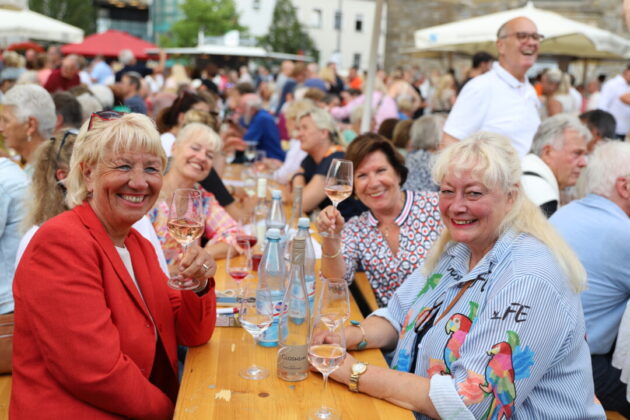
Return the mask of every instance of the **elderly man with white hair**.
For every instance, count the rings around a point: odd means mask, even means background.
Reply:
[[[52,94],[61,91],[66,91],[81,84],[79,73],[80,71],[79,57],[73,54],[65,57],[61,63],[61,67],[52,71],[44,86],[45,89]]]
[[[591,354],[596,395],[606,410],[615,410],[630,418],[630,405],[626,397],[626,385],[620,381],[620,371],[610,364],[620,323],[630,297],[630,218],[630,143],[608,142],[597,147],[589,159],[589,164],[580,181],[585,197],[570,203],[556,212],[550,221],[573,249],[586,269],[588,286],[581,296],[586,324],[587,340]]]
[[[247,129],[242,139],[247,142],[257,143],[257,150],[265,150],[267,158],[276,159],[283,162],[285,158],[285,152],[282,150],[279,130],[274,120],[273,116],[263,109],[263,104],[261,99],[258,95],[251,93],[242,95],[239,101],[238,111],[242,116],[241,124]]]
[[[530,199],[539,206],[549,218],[558,208],[560,204],[560,191],[564,189],[575,185],[582,170],[586,165],[587,145],[591,138],[590,132],[582,125],[577,117],[566,114],[558,114],[543,121],[535,134],[530,154],[526,155],[522,162],[523,175],[522,180],[524,190]]]

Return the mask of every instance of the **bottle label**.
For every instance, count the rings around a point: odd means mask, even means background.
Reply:
[[[294,345],[282,347],[278,352],[278,358],[277,363],[278,369],[278,373],[281,378],[285,378],[299,376],[304,373],[306,377],[309,366],[307,355],[308,346],[306,344],[302,345]]]
[[[314,307],[315,291],[315,276],[313,275],[306,275],[305,278],[305,284],[309,302],[310,309],[310,313],[313,314]]]
[[[284,307],[283,300],[284,294],[282,290],[271,290],[271,297],[274,309],[273,320],[272,324],[262,333],[258,341],[258,344],[264,347],[276,347],[278,344],[278,339],[279,319]]]

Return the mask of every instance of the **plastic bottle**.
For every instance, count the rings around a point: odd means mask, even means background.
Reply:
[[[260,177],[257,182],[257,203],[254,209],[254,221],[256,228],[257,243],[253,251],[253,268],[256,272],[262,257],[262,251],[264,247],[266,227],[266,220],[269,210],[266,199],[267,191],[267,179]]]
[[[309,300],[310,311],[312,315],[314,309],[315,287],[315,268],[316,260],[314,248],[309,230],[310,226],[310,220],[306,217],[301,217],[298,222],[298,231],[294,239],[303,238],[305,241],[305,247],[304,270],[306,287]]]
[[[291,216],[289,222],[289,231],[290,235],[294,235],[298,228],[298,222],[301,217],[302,213],[302,198],[303,186],[295,186],[293,192],[293,198],[291,212]]]
[[[280,313],[283,307],[283,299],[285,291],[286,266],[282,258],[280,246],[280,231],[275,228],[271,228],[266,232],[267,245],[266,243],[264,254],[259,267],[259,282],[265,283],[271,292],[271,298],[273,302],[274,310],[274,319],[270,327],[264,331],[258,340],[258,344],[265,347],[274,347],[278,345],[278,329]]]
[[[294,238],[292,249],[291,267],[288,285],[283,300],[283,309],[280,319],[280,329],[282,333],[279,339],[280,346],[277,361],[277,374],[279,378],[288,381],[299,381],[305,379],[308,375],[309,365],[307,355],[310,327],[311,313],[310,308],[307,304],[308,298],[304,274],[305,244],[305,238]]]

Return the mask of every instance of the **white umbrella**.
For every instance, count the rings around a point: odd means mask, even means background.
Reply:
[[[556,13],[536,8],[530,1],[525,7],[463,20],[419,30],[415,32],[415,47],[414,51],[428,53],[439,51],[448,51],[472,54],[478,51],[496,52],[495,44],[497,31],[502,24],[515,17],[524,16],[530,18],[537,26],[539,32],[546,37],[540,47],[540,54],[570,56],[582,58],[609,59],[630,58],[630,40],[612,33],[583,23],[566,18]]]
[[[63,43],[77,43],[83,40],[83,30],[73,26],[29,10],[13,10],[0,8],[0,44],[6,44],[18,38],[25,38],[37,40],[53,41]]]

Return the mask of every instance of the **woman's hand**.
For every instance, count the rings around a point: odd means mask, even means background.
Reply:
[[[339,367],[329,375],[329,378],[339,382],[347,385],[349,383],[349,379],[352,372],[351,371],[352,365],[357,361],[350,353],[346,353],[345,359]]]
[[[319,232],[326,232],[333,233],[338,236],[339,236],[344,224],[344,220],[339,211],[332,206],[328,206],[320,212],[317,218],[316,223],[317,228]]]
[[[203,283],[204,280],[208,278],[213,277],[216,271],[216,264],[214,259],[206,250],[195,244],[192,244],[187,250],[182,257],[178,265],[179,273],[185,277],[196,279]]]

